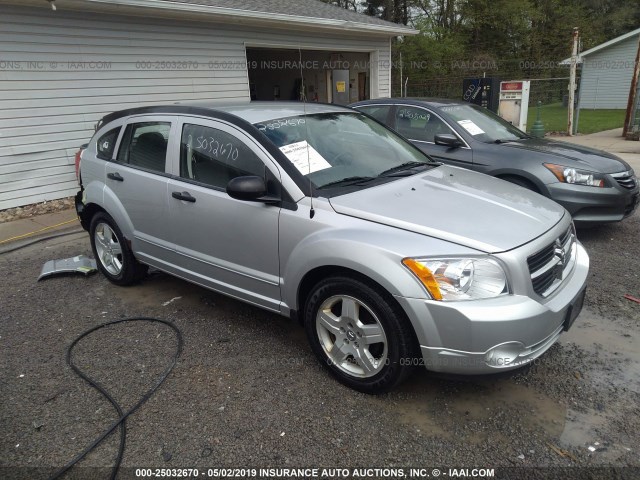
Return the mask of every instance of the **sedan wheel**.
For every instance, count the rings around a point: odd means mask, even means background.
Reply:
[[[314,353],[338,380],[352,388],[367,393],[383,393],[390,390],[402,382],[411,372],[417,350],[414,332],[403,311],[386,292],[350,277],[331,277],[320,282],[314,287],[305,304],[304,317],[307,334]]]

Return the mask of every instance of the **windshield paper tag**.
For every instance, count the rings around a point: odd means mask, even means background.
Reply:
[[[477,135],[485,133],[480,127],[476,125],[473,121],[469,120],[461,120],[457,122],[457,123],[470,133],[472,135]]]
[[[294,143],[279,148],[303,175],[307,175],[311,173],[331,167],[331,166],[306,140]]]

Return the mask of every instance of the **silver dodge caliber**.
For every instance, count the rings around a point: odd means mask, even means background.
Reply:
[[[436,163],[392,131],[361,113],[333,105],[252,102],[233,106],[179,105],[137,108],[106,115],[82,155],[76,207],[102,272],[114,284],[127,285],[143,280],[148,265],[218,292],[301,321],[317,358],[338,380],[357,390],[375,394],[393,389],[418,365],[433,371],[461,374],[483,374],[522,367],[542,355],[575,320],[583,306],[589,259],[576,237],[570,215],[558,204],[525,189],[482,174]]]

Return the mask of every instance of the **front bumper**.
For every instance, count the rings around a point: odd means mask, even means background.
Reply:
[[[617,185],[601,188],[572,185],[558,182],[546,186],[548,190],[548,196],[568,210],[576,224],[583,225],[617,222],[632,214],[638,206],[639,198],[639,189],[637,185],[632,189],[625,189]],[[614,179],[609,182],[614,183]]]
[[[546,299],[535,299],[525,295],[511,295],[484,300],[456,302],[442,302],[430,300],[396,297],[409,316],[419,338],[422,355],[420,363],[430,370],[455,374],[483,374],[518,368],[530,363],[546,352],[555,342],[563,331],[569,327],[582,308],[589,265],[588,257],[583,247],[577,243],[576,264],[574,270],[559,289]]]

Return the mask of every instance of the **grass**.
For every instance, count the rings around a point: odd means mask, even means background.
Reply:
[[[585,134],[593,133],[623,127],[625,115],[625,110],[611,109],[600,110],[586,109],[580,110],[578,125],[578,133]],[[567,124],[567,107],[563,107],[561,103],[547,104],[540,107],[540,118],[544,126],[546,132],[566,132]],[[530,104],[528,114],[527,128],[529,131],[536,120],[537,111],[537,107]]]

